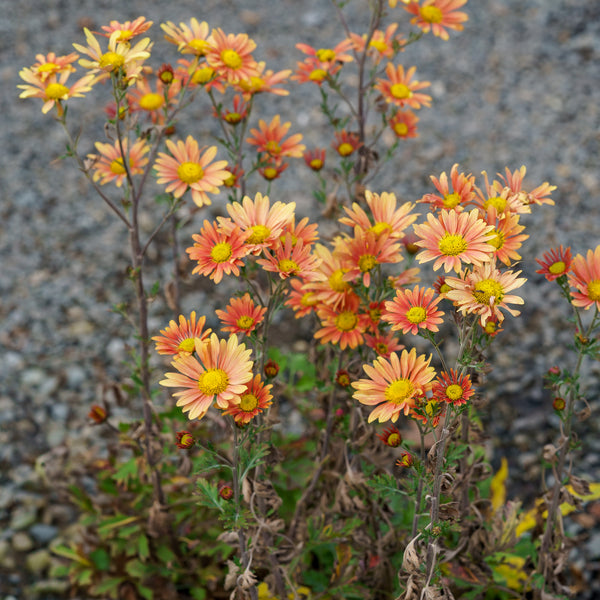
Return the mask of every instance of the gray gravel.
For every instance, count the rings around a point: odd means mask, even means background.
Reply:
[[[68,440],[93,437],[85,419],[90,403],[98,401],[104,383],[124,377],[129,337],[123,337],[122,320],[108,308],[131,295],[125,273],[127,251],[125,231],[90,190],[73,165],[55,161],[65,149],[63,133],[50,117],[42,115],[40,101],[17,99],[18,70],[33,63],[38,52],[69,53],[73,40],[83,43],[82,24],[96,29],[113,19],[132,19],[142,14],[158,23],[169,20],[179,23],[193,16],[232,32],[246,31],[258,44],[256,55],[274,69],[293,68],[302,55],[293,46],[298,40],[322,47],[324,38],[334,44],[342,38],[329,3],[321,0],[204,0],[201,12],[197,1],[153,2],[133,0],[129,3],[94,0],[0,0],[0,98],[2,115],[0,177],[0,497],[0,598],[20,598],[26,582],[44,580],[48,563],[44,548],[57,531],[76,517],[67,507],[48,506],[52,495],[33,469],[37,457]],[[599,150],[600,98],[600,2],[593,0],[471,0],[466,8],[471,18],[464,31],[446,43],[432,38],[406,49],[404,65],[416,64],[418,77],[432,81],[433,108],[420,111],[420,138],[405,144],[395,165],[373,187],[374,191],[392,190],[402,198],[414,200],[430,189],[429,178],[458,162],[465,171],[494,173],[526,164],[530,183],[549,181],[557,186],[555,208],[542,207],[526,221],[531,238],[525,243],[523,270],[530,280],[525,294],[526,305],[521,320],[508,319],[499,348],[493,354],[500,368],[488,385],[492,428],[514,444],[496,447],[496,458],[508,452],[517,481],[534,480],[526,468],[534,464],[544,442],[557,429],[549,414],[542,376],[549,366],[563,362],[569,337],[563,322],[566,312],[553,288],[536,275],[533,257],[562,242],[579,252],[600,244]],[[291,97],[264,99],[259,116],[267,119],[277,112],[296,123],[310,145],[323,143],[323,122],[314,108],[319,96],[313,86],[301,86]],[[295,200],[306,215],[316,213],[310,192],[311,178],[298,162],[273,189],[272,198]],[[580,474],[600,481],[597,413],[581,427],[583,449]],[[72,109],[86,125],[80,146],[87,152],[102,133],[90,99],[72,101]],[[188,290],[183,304],[188,309],[216,303],[209,286]],[[583,564],[600,561],[598,530],[583,532],[590,541],[582,555]],[[161,301],[153,305],[152,325],[162,327],[167,313]],[[599,389],[597,368],[588,368],[584,379],[597,398]],[[352,1],[350,22],[359,23],[361,1]],[[17,567],[21,557],[34,554],[25,571]],[[204,135],[202,120],[193,133]],[[54,597],[48,591],[36,597]]]

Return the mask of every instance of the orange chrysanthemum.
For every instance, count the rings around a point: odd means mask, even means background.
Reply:
[[[39,80],[44,81],[52,75],[57,75],[64,72],[74,73],[76,70],[72,63],[76,61],[80,56],[76,53],[71,53],[67,55],[57,56],[53,51],[45,55],[41,54],[36,55],[37,61],[29,68],[32,72]]]
[[[325,304],[331,305],[335,307],[346,299],[348,295],[353,293],[350,283],[343,278],[346,270],[343,266],[337,253],[333,253],[325,246],[321,244],[316,244],[315,249],[315,253],[321,260],[318,269],[318,274],[311,286],[315,293],[317,299]]]
[[[509,267],[513,261],[518,261],[522,257],[515,251],[523,245],[520,243],[530,236],[520,233],[526,228],[519,224],[520,214],[509,214],[502,219],[498,219],[494,208],[490,207],[485,218],[486,222],[494,225],[492,232],[495,235],[489,239],[488,243],[492,246],[494,257]]]
[[[196,312],[192,311],[188,320],[182,315],[179,316],[179,323],[171,320],[168,327],[160,331],[160,336],[153,337],[152,340],[156,342],[156,350],[158,354],[165,355],[171,355],[190,354],[195,351],[195,339],[205,340],[211,334],[211,329],[203,330],[207,318],[203,316],[196,320]]]
[[[209,46],[206,50],[206,59],[210,67],[232,84],[238,83],[242,80],[247,80],[259,75],[256,62],[251,54],[256,47],[255,42],[249,38],[247,34],[226,34],[219,28],[215,28],[208,39]]]
[[[481,171],[484,178],[484,189],[474,186],[476,194],[473,202],[479,209],[482,213],[486,213],[489,208],[493,207],[500,218],[512,213],[530,213],[531,210],[525,193],[515,193],[508,187],[495,180],[490,185],[486,171]]]
[[[293,276],[299,277],[305,280],[312,280],[319,276],[316,270],[321,261],[319,257],[311,254],[311,247],[298,240],[296,244],[293,243],[292,235],[288,233],[284,242],[279,241],[269,250],[264,249],[263,254],[264,258],[258,259],[257,263],[261,265],[265,271],[278,273],[281,279],[286,279]]]
[[[304,160],[307,166],[314,171],[320,171],[324,167],[325,163],[326,149],[322,148],[316,148],[309,151],[305,151],[303,155]]]
[[[198,358],[192,355],[181,355],[173,361],[172,365],[178,372],[168,372],[160,384],[166,387],[185,388],[173,394],[177,401],[177,406],[182,407],[183,412],[188,414],[188,419],[201,419],[215,400],[219,408],[226,409],[232,404],[240,404],[240,395],[246,391],[248,382],[252,379],[253,364],[250,358],[251,350],[246,348],[244,344],[239,344],[236,336],[232,335],[226,340],[220,339],[213,333],[206,341],[196,340],[195,348]]]
[[[118,42],[129,42],[135,37],[144,33],[153,25],[153,21],[147,21],[144,16],[141,16],[132,21],[119,22],[113,19],[108,26],[100,26],[105,31],[98,34],[111,38],[114,31],[119,31]]]
[[[385,358],[389,358],[392,352],[396,352],[404,349],[406,347],[390,332],[384,333],[377,331],[374,336],[367,333],[364,334],[365,343],[368,347],[373,349],[377,355]]]
[[[411,409],[430,387],[430,382],[435,376],[435,369],[430,366],[431,356],[427,358],[423,355],[417,355],[414,347],[410,352],[403,350],[400,356],[396,353],[392,353],[389,360],[381,357],[375,359],[372,366],[367,364],[362,367],[369,379],[361,379],[351,384],[356,390],[352,396],[362,404],[376,407],[371,412],[368,418],[369,423],[377,419],[381,423],[388,421],[396,422],[400,414],[408,415]]]
[[[259,373],[247,384],[246,390],[241,393],[239,403],[231,403],[228,408],[224,410],[224,414],[233,416],[236,423],[243,425],[248,424],[254,417],[263,412],[271,405],[273,396],[270,392],[273,386],[270,384],[265,385]]]
[[[197,56],[204,56],[209,46],[208,38],[209,36],[209,25],[205,22],[199,22],[196,18],[191,18],[189,25],[182,22],[177,26],[171,22],[161,24],[161,27],[165,33],[165,39],[169,42],[177,45],[179,53],[186,54],[193,54]]]
[[[433,398],[442,403],[448,403],[457,406],[464,404],[472,397],[475,392],[472,386],[471,379],[468,374],[459,374],[454,369],[450,369],[450,373],[445,372],[441,372],[434,383],[432,388]]]
[[[318,223],[310,223],[308,217],[305,217],[296,224],[294,216],[287,224],[286,224],[280,237],[280,242],[284,243],[288,233],[292,236],[292,242],[294,246],[298,240],[301,240],[305,246],[309,246],[319,239],[318,230]]]
[[[319,86],[330,77],[339,71],[342,67],[342,63],[333,63],[328,70],[323,68],[321,63],[316,58],[307,58],[305,61],[297,63],[297,69],[295,74],[290,78],[301,83],[313,83]]]
[[[331,145],[333,149],[337,151],[340,156],[345,157],[349,156],[363,145],[359,138],[358,134],[353,132],[347,132],[345,129],[339,132],[335,132],[335,139]]]
[[[268,125],[264,120],[259,120],[259,129],[251,129],[250,132],[254,137],[246,138],[249,144],[257,146],[257,151],[266,153],[270,156],[276,159],[283,157],[301,157],[305,149],[304,145],[299,142],[302,140],[302,134],[295,134],[291,136],[286,140],[283,139],[291,126],[291,121],[280,125],[280,116],[276,115]]]
[[[573,259],[570,272],[568,274],[568,279],[569,285],[576,290],[571,290],[572,302],[574,306],[585,308],[587,310],[595,305],[597,311],[600,310],[600,245],[593,250],[589,249],[585,257],[578,253]]]
[[[561,244],[560,247],[552,249],[548,252],[544,253],[542,259],[536,259],[542,268],[535,273],[543,274],[548,281],[553,281],[566,274],[570,271],[572,260],[571,248],[569,246],[565,250]]]
[[[291,283],[292,290],[288,293],[288,297],[284,304],[294,309],[295,314],[295,318],[300,318],[314,312],[316,307],[319,303],[314,291],[312,291],[310,282],[305,282],[300,279],[292,278]]]
[[[444,171],[440,176],[439,179],[434,176],[430,176],[430,178],[440,194],[425,194],[418,202],[429,203],[432,209],[441,209],[454,210],[460,212],[464,210],[465,206],[471,203],[475,196],[474,176],[470,174],[466,175],[458,172],[458,164],[454,164],[450,172],[451,188],[448,181],[448,177]]]
[[[159,153],[155,165],[158,184],[167,184],[166,192],[172,193],[175,198],[179,198],[190,188],[192,199],[198,207],[212,204],[207,193],[219,193],[219,188],[230,175],[225,169],[227,161],[217,161],[211,164],[217,153],[217,146],[199,148],[197,143],[190,134],[185,142],[178,140],[176,145],[172,140],[166,140],[166,145],[172,156],[165,153]]]
[[[468,20],[468,15],[458,9],[468,2],[466,0],[424,0],[423,4],[414,3],[410,3],[405,6],[405,10],[416,16],[411,20],[411,24],[416,25],[425,33],[431,32],[445,41],[449,39],[447,29],[458,31],[462,31],[464,27],[462,24]]]
[[[175,77],[168,86],[157,77],[154,90],[151,86],[150,83],[146,77],[141,77],[136,81],[136,86],[128,91],[127,98],[131,112],[142,111],[149,115],[154,123],[164,124],[165,120],[165,109],[171,108],[177,104],[179,95],[181,91],[181,80]]]
[[[404,289],[397,290],[395,299],[385,302],[385,311],[381,318],[385,321],[391,323],[393,331],[401,330],[403,334],[410,333],[416,335],[422,329],[434,332],[438,332],[438,325],[442,323],[444,312],[438,309],[437,307],[442,298],[439,296],[435,298],[435,290],[431,288],[421,288],[417,285],[414,290]]]
[[[491,256],[491,249],[488,242],[491,236],[491,231],[495,228],[479,217],[478,211],[474,209],[468,213],[442,210],[437,218],[430,212],[427,216],[427,223],[413,225],[414,230],[419,239],[414,243],[423,249],[417,256],[417,260],[422,263],[434,260],[433,271],[443,266],[446,273],[452,270],[458,272],[462,269],[462,262],[477,265],[490,260]]]
[[[368,50],[368,54],[372,57],[374,64],[379,64],[383,57],[392,60],[397,51],[395,46],[402,44],[402,37],[395,35],[398,25],[397,23],[392,23],[384,31],[376,29],[373,33],[369,41]],[[354,50],[359,53],[365,52],[366,47],[366,34],[361,36],[357,34],[351,33],[349,37],[352,42]]]
[[[501,188],[504,185],[509,188],[512,193],[519,196],[523,204],[528,205],[532,204],[541,205],[547,204],[554,205],[555,203],[549,196],[556,188],[556,186],[550,185],[547,181],[528,192],[523,189],[523,183],[526,173],[526,167],[521,165],[521,168],[512,172],[506,167],[505,172],[506,176],[498,175],[502,180],[503,183],[499,182],[494,182],[497,188]]]
[[[86,157],[92,161],[93,181],[100,181],[101,186],[113,181],[120,188],[127,176],[127,169],[131,176],[140,174],[144,172],[144,167],[148,162],[148,158],[144,156],[151,149],[144,139],[138,139],[128,151],[128,139],[124,138],[120,143],[118,139],[113,144],[96,142],[95,146],[100,154],[90,154]],[[125,162],[128,166],[126,171]],[[121,152],[121,143],[123,152]],[[125,157],[124,162],[123,153]]]
[[[315,332],[314,337],[324,343],[338,344],[342,350],[347,347],[354,348],[363,343],[363,335],[367,326],[367,316],[359,313],[360,301],[356,295],[348,295],[343,302],[339,304],[336,308],[328,305],[319,305],[317,313],[321,321],[322,328]]]
[[[297,42],[296,47],[309,57],[307,60],[314,60],[318,67],[326,72],[331,73],[335,71],[340,64],[350,62],[354,60],[352,55],[348,51],[352,49],[353,44],[350,39],[345,39],[333,48],[324,48],[316,49],[307,44]]]
[[[388,64],[385,71],[388,79],[379,79],[376,88],[382,95],[386,102],[391,103],[402,108],[406,106],[415,109],[419,109],[423,106],[430,106],[432,97],[418,91],[430,86],[430,82],[411,81],[416,71],[416,66],[411,67],[405,72],[403,65],[394,66],[393,62]]]
[[[262,93],[269,93],[280,96],[284,96],[289,95],[289,91],[278,86],[289,78],[292,71],[288,69],[276,72],[265,68],[266,64],[261,61],[256,64],[256,74],[252,76],[248,79],[244,79],[233,85],[234,89],[241,92],[245,101],[249,101],[255,94]]]
[[[253,301],[249,293],[245,293],[242,297],[231,299],[225,310],[217,310],[215,311],[223,326],[220,331],[226,332],[248,334],[256,329],[264,319],[264,314],[268,311],[266,307],[257,306]]]
[[[394,133],[399,138],[413,138],[418,137],[417,128],[417,124],[420,119],[410,110],[399,110],[388,120],[388,124]]]

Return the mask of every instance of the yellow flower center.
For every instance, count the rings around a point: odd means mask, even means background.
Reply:
[[[242,117],[239,113],[235,112],[232,112],[225,115],[224,119],[229,123],[234,125],[240,122]]]
[[[565,271],[566,267],[565,263],[562,261],[557,261],[548,267],[549,272],[554,275],[561,274]]]
[[[139,102],[140,107],[144,110],[151,111],[156,110],[162,107],[164,103],[164,97],[157,93],[150,93],[143,95]]]
[[[406,99],[412,97],[412,92],[409,87],[404,84],[400,83],[396,83],[391,86],[390,92],[393,97],[397,99]]]
[[[440,294],[443,294],[448,292],[452,289],[447,283],[443,283],[440,287]]]
[[[378,236],[385,232],[391,233],[393,230],[392,226],[386,222],[378,222],[368,229],[372,232],[377,236]]]
[[[486,323],[486,324],[484,329],[486,333],[491,335],[495,333],[497,328],[497,324],[493,321],[489,320]]]
[[[101,56],[99,60],[99,65],[103,70],[110,71],[115,70],[119,68],[124,64],[125,60],[124,56],[112,51],[108,51]]]
[[[180,351],[192,353],[195,349],[195,342],[194,338],[187,338],[183,340],[182,340],[178,346],[178,350]]]
[[[369,46],[374,48],[381,53],[385,52],[388,48],[388,44],[383,40],[378,40],[372,39],[369,44]]]
[[[375,349],[378,354],[382,355],[386,355],[388,352],[388,345],[382,342],[380,342],[375,345]]]
[[[600,301],[600,278],[592,281],[587,285],[588,297],[593,301]]]
[[[495,208],[498,213],[501,213],[505,211],[507,204],[506,199],[501,197],[493,197],[485,201],[483,205],[485,209],[491,206]]]
[[[236,178],[234,174],[230,172],[230,175],[223,181],[223,185],[227,187],[232,187],[234,186],[236,182]]]
[[[60,68],[58,64],[52,62],[48,62],[41,65],[37,68],[38,73],[50,73]]]
[[[288,231],[286,231],[279,238],[282,245],[285,246],[286,241],[288,235],[291,235],[292,247],[295,247],[297,243],[298,239],[296,235]]]
[[[189,41],[187,44],[190,48],[194,50],[196,54],[201,56],[205,54],[207,49],[210,46],[206,40],[202,39],[195,38],[195,39]]]
[[[260,244],[264,242],[268,238],[272,231],[267,227],[263,225],[256,225],[251,227],[252,233],[246,242],[250,244]]]
[[[400,434],[393,432],[388,436],[387,441],[387,445],[388,445],[392,447],[396,447],[401,443],[402,439],[400,435]]]
[[[467,248],[467,243],[463,236],[459,234],[445,234],[438,243],[438,247],[441,253],[447,256],[455,256],[464,252]]]
[[[459,399],[463,396],[463,389],[461,385],[455,384],[450,384],[446,389],[446,395],[450,400],[455,401]]]
[[[443,13],[438,7],[434,6],[425,6],[420,8],[419,12],[421,17],[425,22],[432,23],[438,23],[442,22],[443,18]]]
[[[232,248],[230,244],[226,242],[222,242],[216,244],[212,249],[210,253],[211,258],[217,263],[222,263],[228,261],[232,255]]]
[[[369,316],[372,321],[377,324],[380,321],[382,312],[380,308],[371,308],[373,309],[369,309]]]
[[[69,90],[67,87],[59,83],[51,83],[46,87],[45,92],[46,98],[50,100],[56,100],[64,98],[68,94]]]
[[[309,77],[308,77],[310,81],[314,81],[319,82],[325,80],[327,77],[327,73],[325,70],[317,68],[310,72]]]
[[[294,261],[290,259],[283,259],[279,261],[278,266],[279,270],[284,273],[296,273],[299,269],[299,265]]]
[[[460,202],[461,198],[460,194],[456,193],[450,193],[445,195],[443,199],[443,203],[444,207],[448,209],[452,209],[456,207]]]
[[[473,296],[479,303],[487,305],[489,304],[491,299],[494,298],[494,303],[497,304],[501,301],[504,296],[504,290],[500,283],[493,279],[484,279],[476,284],[475,288],[472,293]]]
[[[259,404],[258,399],[255,395],[250,393],[245,393],[247,394],[242,395],[240,399],[240,403],[239,408],[244,412],[253,412],[257,408]]]
[[[121,175],[126,173],[126,170],[124,166],[124,162],[122,158],[120,158],[113,160],[110,164],[110,169],[113,174],[117,175]]]
[[[408,126],[406,123],[402,122],[397,122],[399,123],[395,123],[393,128],[395,133],[400,137],[405,136],[408,132]]]
[[[359,259],[358,264],[360,269],[362,273],[369,271],[375,267],[379,263],[374,256],[369,254],[365,254],[367,255],[362,255]]]
[[[263,177],[267,180],[272,180],[278,177],[278,172],[277,168],[273,167],[266,167],[263,171]]]
[[[401,378],[394,381],[385,389],[384,395],[387,401],[394,404],[401,404],[405,402],[413,395],[415,388],[408,378]]]
[[[329,277],[328,282],[331,289],[337,292],[344,292],[350,287],[348,282],[343,279],[346,270],[338,269]]]
[[[206,66],[198,69],[193,73],[192,80],[193,84],[204,84],[209,82],[213,78],[215,71],[210,67]]]
[[[205,396],[212,396],[220,394],[227,389],[229,382],[229,378],[226,372],[218,368],[212,368],[214,369],[209,369],[200,375],[198,382],[198,388]]]
[[[177,169],[177,174],[180,180],[188,184],[192,184],[198,181],[203,178],[204,172],[202,168],[198,163],[192,162],[182,162]]]
[[[306,292],[302,297],[300,301],[300,305],[307,307],[315,306],[318,302],[318,300],[314,298],[314,292]]]
[[[235,70],[240,68],[242,64],[242,59],[236,51],[232,49],[227,49],[222,51],[220,55],[221,59],[226,66],[230,68]]]
[[[336,55],[334,50],[330,49],[320,49],[316,52],[316,56],[320,62],[330,62],[334,60]]]
[[[338,330],[343,331],[349,331],[354,329],[358,321],[358,318],[356,314],[350,311],[344,311],[335,318],[335,324]]]
[[[254,325],[255,321],[255,319],[248,315],[244,315],[239,318],[238,318],[236,322],[237,326],[241,329],[249,329]]]
[[[353,153],[354,149],[353,145],[347,142],[344,142],[339,145],[337,149],[339,154],[344,157],[349,155]]]
[[[490,233],[494,233],[494,237],[487,239],[487,243],[494,247],[498,250],[502,248],[505,242],[505,238],[503,233],[495,229]]]
[[[309,164],[310,168],[316,171],[320,170],[323,166],[323,164],[324,164],[322,160],[318,158],[315,158],[311,160]]]
[[[414,306],[409,309],[406,314],[406,317],[409,322],[415,324],[421,323],[426,320],[427,315],[426,311],[423,307],[419,306]]]
[[[273,155],[277,155],[281,153],[281,147],[277,141],[271,140],[272,141],[268,141],[265,145],[265,148],[269,154]]]
[[[128,42],[133,36],[134,35],[132,31],[127,29],[122,29],[119,36],[116,42]]]

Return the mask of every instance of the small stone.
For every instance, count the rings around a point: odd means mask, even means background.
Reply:
[[[58,535],[58,528],[52,525],[41,523],[37,523],[28,530],[30,534],[38,544],[46,545]]]
[[[26,568],[31,572],[39,576],[43,571],[47,570],[51,562],[51,556],[48,550],[44,549],[41,549],[34,552],[29,553],[26,558]]]
[[[34,542],[28,534],[24,532],[17,532],[13,535],[12,542],[12,546],[15,551],[20,552],[27,552],[31,550],[34,546]]]
[[[10,527],[14,530],[21,530],[29,527],[34,524],[37,518],[37,509],[34,507],[22,507],[24,508],[19,508],[13,512],[10,523]]]

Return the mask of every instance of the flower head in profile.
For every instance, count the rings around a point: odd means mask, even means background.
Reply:
[[[368,44],[368,54],[372,57],[374,64],[379,64],[384,58],[392,60],[397,51],[395,47],[401,43],[401,36],[395,35],[398,27],[398,23],[392,23],[383,31],[378,29],[374,30]],[[352,42],[354,50],[359,53],[364,52],[366,48],[366,34],[361,35],[351,33],[350,38]]]
[[[565,250],[561,244],[558,248],[554,248],[544,253],[542,259],[535,259],[542,268],[535,272],[541,274],[549,281],[553,281],[566,274],[570,271],[572,260],[571,248],[567,247]]]
[[[108,26],[101,26],[102,31],[99,34],[104,36],[110,38],[115,31],[120,32],[116,42],[129,42],[134,38],[144,33],[153,25],[153,21],[147,21],[144,16],[141,16],[132,21],[120,22],[116,20],[112,20]]]
[[[316,311],[321,321],[321,329],[317,330],[314,335],[315,339],[320,339],[322,343],[330,343],[338,345],[343,351],[346,347],[355,348],[364,341],[363,335],[367,326],[367,317],[359,311],[360,304],[359,299],[356,295],[348,295],[343,302],[334,307],[330,305],[320,305]]]
[[[453,210],[460,212],[464,210],[465,206],[471,203],[475,196],[475,178],[470,174],[466,175],[458,170],[458,164],[454,164],[450,172],[450,183],[446,172],[442,173],[439,178],[430,175],[430,178],[437,190],[438,194],[429,193],[424,195],[419,202],[429,203],[432,209],[440,209]]]
[[[195,347],[197,358],[193,355],[180,355],[171,363],[177,372],[168,372],[160,384],[166,387],[183,388],[183,390],[172,394],[177,399],[177,406],[182,407],[183,412],[188,414],[188,419],[201,419],[215,400],[219,408],[226,409],[232,404],[240,403],[240,396],[247,388],[246,384],[251,380],[253,363],[250,359],[251,350],[246,348],[244,344],[239,344],[235,335],[230,336],[227,340],[219,339],[214,333],[206,340],[196,340]]]
[[[388,121],[389,126],[398,138],[413,138],[418,137],[417,124],[420,120],[412,110],[397,110],[394,114]]]
[[[314,312],[319,302],[311,288],[311,283],[297,278],[291,278],[291,284],[292,290],[288,293],[288,297],[285,302],[285,305],[291,307],[294,311],[296,319],[300,318]]]
[[[408,107],[415,109],[419,109],[423,106],[430,106],[431,102],[431,96],[418,91],[430,86],[430,82],[422,82],[412,79],[416,71],[416,66],[410,67],[406,72],[403,65],[396,66],[392,63],[388,63],[385,72],[388,79],[379,79],[376,88],[382,95],[386,102],[393,104],[401,108]]]
[[[169,42],[177,45],[179,52],[183,54],[193,54],[197,56],[204,56],[209,46],[208,39],[210,31],[208,23],[204,22],[199,22],[196,18],[192,18],[189,25],[181,21],[178,26],[169,21],[160,25],[165,34],[165,39]]]
[[[127,176],[127,170],[131,176],[140,174],[144,172],[144,167],[148,162],[148,158],[144,156],[149,152],[149,146],[144,139],[137,139],[129,151],[128,146],[128,138],[123,138],[120,143],[117,139],[114,144],[97,142],[94,144],[99,154],[90,154],[86,157],[92,161],[93,181],[99,181],[102,186],[113,181],[120,188]],[[125,169],[125,160],[128,165]]]
[[[265,384],[262,380],[260,374],[256,374],[246,386],[246,390],[241,393],[239,398],[239,402],[233,402],[224,410],[224,414],[233,416],[235,422],[241,425],[248,424],[254,417],[263,412],[272,404],[272,395],[269,391],[273,388],[272,384]]]
[[[416,25],[425,33],[431,32],[436,36],[444,40],[449,40],[448,29],[458,31],[462,31],[464,27],[462,24],[468,20],[468,15],[458,9],[467,3],[467,0],[424,0],[421,5],[415,2],[407,3],[404,9],[415,16],[411,20],[411,24]]]
[[[45,55],[41,54],[36,55],[36,61],[29,69],[39,80],[44,81],[52,75],[57,75],[64,72],[74,73],[76,70],[72,63],[76,61],[80,56],[76,53],[71,53],[67,55],[57,56],[53,51]]]
[[[368,418],[369,423],[377,419],[381,423],[390,420],[395,423],[401,413],[408,415],[411,409],[430,387],[430,382],[435,376],[435,369],[430,366],[431,356],[417,355],[415,347],[409,352],[404,349],[399,357],[397,353],[391,353],[389,360],[381,357],[375,359],[372,366],[365,363],[363,368],[368,378],[364,378],[352,383],[355,390],[353,397],[361,403],[370,406],[375,406]]]
[[[585,257],[581,254],[577,254],[572,261],[571,270],[568,274],[568,279],[569,285],[576,290],[571,290],[572,302],[574,306],[585,308],[587,310],[594,306],[598,312],[600,309],[600,244],[593,250],[589,249]]]
[[[295,134],[284,140],[291,126],[291,122],[280,124],[280,115],[276,115],[268,125],[264,120],[259,120],[259,129],[251,129],[250,132],[253,137],[246,139],[249,144],[257,146],[257,151],[266,153],[271,157],[276,159],[284,157],[302,157],[305,147],[300,141],[302,140],[302,134]]]
[[[261,162],[262,166],[258,168],[259,174],[267,181],[272,181],[279,178],[289,165],[285,162],[278,158],[272,158],[270,157],[266,160]]]
[[[322,148],[316,148],[309,151],[305,151],[303,155],[304,160],[307,166],[314,171],[320,171],[324,167],[325,163],[326,149]]]
[[[399,430],[394,426],[390,426],[381,434],[377,434],[378,436],[385,445],[392,447],[398,447],[402,442],[402,436]]]
[[[269,93],[280,96],[284,96],[289,95],[289,91],[278,86],[288,79],[292,71],[288,69],[277,72],[265,68],[267,63],[261,61],[256,64],[256,73],[248,79],[243,79],[233,85],[234,89],[241,92],[245,101],[249,101],[254,95],[261,93]]]
[[[433,396],[437,401],[441,403],[445,402],[457,406],[464,404],[472,397],[475,392],[472,386],[471,379],[468,374],[460,374],[451,368],[449,373],[445,372],[441,372],[434,383],[432,390]]]
[[[384,333],[378,330],[373,336],[367,333],[364,334],[365,344],[370,348],[374,350],[377,355],[385,358],[389,358],[392,352],[397,352],[404,349],[406,347],[390,332]]]
[[[179,316],[178,322],[171,320],[166,328],[160,331],[161,335],[151,338],[156,344],[156,350],[158,354],[165,355],[171,355],[190,354],[195,351],[195,339],[205,340],[210,334],[212,329],[204,329],[206,318],[204,315],[196,320],[196,312],[192,311],[188,320],[183,314]]]
[[[438,309],[437,307],[442,298],[435,295],[435,290],[431,288],[422,288],[415,286],[414,290],[406,289],[398,289],[394,299],[385,303],[385,311],[382,316],[383,320],[392,324],[392,331],[401,330],[403,334],[410,333],[414,335],[418,334],[420,330],[425,330],[435,332],[439,330],[438,325],[442,323],[444,312]]]
[[[256,329],[263,320],[267,309],[266,307],[257,306],[253,301],[249,293],[245,293],[242,297],[231,299],[225,310],[217,310],[215,311],[223,326],[220,331],[232,333],[248,334]]]
[[[337,252],[333,252],[327,247],[322,244],[315,244],[315,255],[321,259],[318,269],[318,276],[311,285],[311,289],[315,292],[315,297],[319,301],[336,307],[338,303],[343,302],[347,297],[353,293],[350,283],[343,278],[347,270],[343,265]]]
[[[541,205],[553,205],[556,203],[548,196],[557,188],[547,182],[545,182],[528,192],[523,187],[523,183],[526,173],[526,167],[521,165],[521,168],[512,172],[508,168],[505,168],[505,176],[498,174],[503,182],[494,182],[497,189],[501,189],[503,185],[509,188],[512,194],[516,195],[520,198],[522,203],[527,206],[532,204]]]
[[[219,188],[230,175],[225,169],[227,162],[223,161],[212,162],[217,152],[217,146],[199,148],[195,139],[190,134],[184,143],[181,139],[176,142],[167,139],[166,144],[170,154],[159,153],[155,165],[158,184],[167,184],[166,193],[172,193],[175,198],[180,198],[190,188],[193,201],[198,207],[212,204],[207,193],[219,193]]]
[[[175,77],[169,85],[165,84],[161,79],[157,77],[153,88],[147,77],[141,77],[136,81],[136,85],[129,90],[127,94],[127,98],[130,109],[133,112],[140,111],[150,116],[153,123],[164,124],[165,120],[165,109],[173,107],[178,101],[178,97],[181,91],[181,80]]]
[[[335,139],[331,145],[334,150],[336,150],[341,157],[348,157],[363,145],[359,138],[358,134],[353,132],[348,132],[345,130],[335,132]]]
[[[254,41],[249,38],[247,34],[226,34],[219,28],[215,28],[208,39],[208,46],[205,54],[208,65],[231,84],[235,84],[243,80],[248,80],[258,75],[257,64],[252,55],[256,45]]]
[[[353,61],[353,56],[349,52],[353,45],[351,39],[345,39],[334,47],[321,48],[316,49],[307,44],[297,42],[296,47],[304,53],[309,61],[314,61],[319,68],[328,73],[334,73],[341,64]]]
[[[498,260],[507,266],[511,266],[512,262],[519,261],[521,257],[516,250],[522,246],[521,242],[530,236],[520,233],[526,228],[519,224],[520,215],[512,213],[506,215],[505,218],[498,219],[494,208],[490,207],[485,218],[487,222],[494,225],[494,229],[490,232],[494,234],[488,241],[493,250],[493,256]]]

